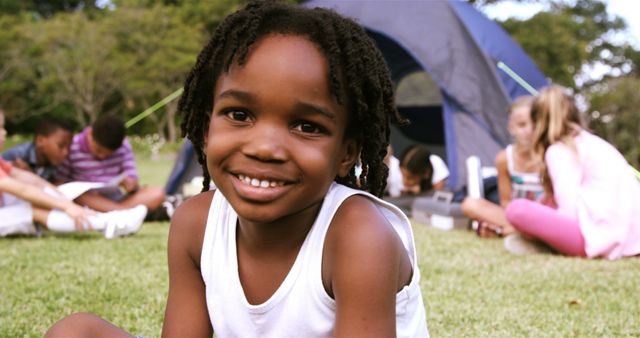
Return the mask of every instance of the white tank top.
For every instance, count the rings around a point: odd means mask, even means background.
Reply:
[[[525,198],[531,200],[537,200],[542,195],[544,191],[539,174],[537,173],[533,173],[519,172],[514,169],[513,151],[513,147],[511,144],[506,147],[507,167],[509,174],[511,178],[512,196],[513,199],[518,198]]]
[[[323,242],[332,218],[345,199],[355,194],[365,195],[374,202],[393,226],[401,239],[412,262],[413,272],[412,280],[396,296],[396,328],[398,337],[428,337],[425,309],[420,289],[420,277],[412,231],[408,219],[398,208],[364,192],[333,183],[326,196],[317,218],[306,238],[290,271],[274,294],[264,304],[252,305],[247,301],[239,279],[236,244],[237,214],[219,191],[214,194],[207,221],[201,258],[201,272],[206,288],[206,302],[212,326],[217,337],[271,337],[275,338],[292,337],[332,337],[335,325],[335,301],[325,292],[321,275]]]

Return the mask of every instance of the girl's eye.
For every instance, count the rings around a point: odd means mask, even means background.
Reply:
[[[238,121],[247,121],[249,118],[249,114],[243,111],[234,110],[226,112],[226,115],[233,120]]]
[[[323,133],[325,132],[324,128],[321,127],[313,123],[307,122],[299,122],[295,127],[296,130],[307,134],[316,134]]]

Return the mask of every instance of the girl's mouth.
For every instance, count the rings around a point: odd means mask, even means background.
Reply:
[[[294,182],[288,181],[271,176],[262,176],[261,178],[253,177],[243,174],[234,174],[235,179],[232,180],[235,192],[242,200],[259,203],[267,203],[275,200],[287,194],[292,188]]]
[[[267,188],[272,187],[281,187],[285,185],[285,182],[281,181],[275,181],[263,179],[261,180],[256,178],[252,178],[248,176],[240,174],[239,173],[238,178],[238,179],[244,183],[253,187]]]

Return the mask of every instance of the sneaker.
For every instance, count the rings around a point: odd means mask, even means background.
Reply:
[[[514,254],[519,255],[524,255],[544,253],[551,253],[552,251],[549,247],[542,242],[541,241],[529,239],[523,236],[519,233],[515,232],[506,236],[504,240],[504,246],[507,251]]]
[[[133,208],[123,210],[119,210],[98,214],[95,219],[91,220],[92,222],[103,222],[104,228],[104,235],[106,239],[111,239],[122,236],[133,234],[139,231],[143,223],[145,217],[148,211],[147,207],[143,205],[139,205]]]
[[[172,218],[173,215],[178,206],[184,201],[184,197],[180,194],[176,194],[174,195],[168,195],[162,205],[164,207],[169,218]]]

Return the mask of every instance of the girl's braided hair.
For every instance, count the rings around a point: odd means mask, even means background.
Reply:
[[[179,110],[182,116],[182,133],[193,143],[198,161],[202,165],[204,174],[203,191],[209,190],[210,177],[206,165],[204,149],[205,134],[208,127],[214,103],[213,93],[216,82],[223,72],[228,72],[232,63],[244,64],[252,45],[261,38],[270,34],[282,34],[303,36],[315,43],[326,56],[328,62],[330,91],[341,105],[345,105],[350,115],[346,135],[355,138],[361,146],[360,161],[362,173],[357,178],[353,167],[347,176],[334,178],[337,182],[381,196],[385,188],[388,169],[383,162],[389,140],[389,123],[404,123],[403,119],[398,113],[393,100],[393,89],[388,68],[380,52],[362,27],[350,19],[344,17],[331,10],[319,8],[310,9],[277,1],[256,1],[228,16],[216,29],[213,36],[200,53],[195,64],[186,80],[183,94],[179,102]]]

